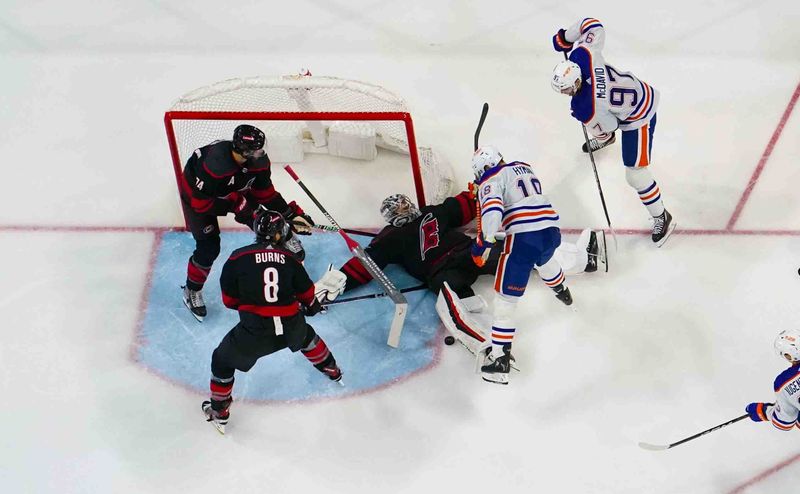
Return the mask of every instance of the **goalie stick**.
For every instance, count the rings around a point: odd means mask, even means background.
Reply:
[[[387,296],[387,293],[383,292],[375,293],[351,297],[350,298],[336,299],[330,302],[323,304],[326,306],[355,301],[367,299],[377,298],[381,298]],[[405,293],[427,289],[428,287],[425,283],[420,285],[399,289],[400,293]]]
[[[347,233],[354,235],[365,236],[373,238],[378,235],[375,233],[369,232],[361,230],[349,229],[342,229]],[[338,233],[340,229],[334,226],[326,225],[316,224],[312,226],[317,229],[325,231]]]
[[[700,437],[742,420],[749,417],[748,413],[711,428],[671,444],[665,445],[657,445],[643,442],[639,442],[638,445],[643,449],[651,451],[661,451],[669,449]]]
[[[384,291],[396,306],[388,337],[387,344],[394,348],[398,347],[403,326],[407,311],[408,304],[403,294],[396,288],[392,282],[378,266],[373,259],[368,256],[361,245],[354,241],[322,205],[305,185],[289,164],[283,168],[308,196],[343,238],[349,249],[356,257],[370,274],[381,286]]]

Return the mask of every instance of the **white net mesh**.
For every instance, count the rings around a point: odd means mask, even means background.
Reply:
[[[169,111],[186,111],[208,113],[202,120],[172,120],[180,163],[184,163],[194,150],[215,140],[230,139],[236,126],[244,122],[240,120],[216,120],[213,112],[255,112],[264,113],[287,112],[352,112],[357,113],[398,112],[409,113],[404,101],[382,87],[361,82],[328,77],[310,76],[285,76],[276,78],[258,77],[227,80],[188,93],[174,103]],[[450,195],[453,181],[452,168],[440,155],[428,147],[418,146],[419,168],[422,179],[426,204],[437,204]],[[403,121],[371,120],[363,123],[373,126],[376,146],[392,152],[409,154],[409,141]],[[328,153],[326,140],[332,121],[326,120],[321,114],[319,120],[301,122],[305,153]],[[256,119],[245,122],[261,127],[267,135],[269,155],[274,156],[269,142],[279,142],[294,131],[299,122],[283,121],[263,121]],[[357,129],[356,133],[365,134],[364,128]],[[409,158],[409,174],[411,174],[411,162]]]

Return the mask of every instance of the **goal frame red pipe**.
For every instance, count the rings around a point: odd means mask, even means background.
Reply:
[[[411,115],[406,112],[220,112],[198,111],[167,111],[164,116],[164,120],[177,186],[180,192],[180,183],[183,167],[178,150],[173,121],[178,120],[232,120],[251,121],[255,120],[274,121],[314,121],[329,120],[352,121],[402,121],[405,127],[412,167],[412,174],[419,207],[426,205],[417,147]],[[184,219],[184,229],[188,229],[188,222],[182,208]]]

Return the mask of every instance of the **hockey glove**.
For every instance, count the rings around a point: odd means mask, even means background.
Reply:
[[[567,42],[565,35],[565,29],[559,29],[552,39],[554,48],[557,51],[563,52],[567,52],[571,51],[573,47],[573,43]]]
[[[768,411],[768,407],[772,406],[774,403],[763,403],[757,402],[755,403],[751,403],[746,406],[746,411],[749,415],[751,420],[755,422],[766,421],[770,421],[767,415]]]
[[[310,305],[304,307],[304,312],[306,317],[312,317],[319,313],[325,313],[325,308],[321,305],[320,301],[314,298]]]
[[[467,183],[467,189],[470,195],[471,199],[475,200],[476,198],[477,200],[478,190],[478,185],[471,181]]]
[[[284,215],[294,232],[303,235],[310,235],[314,222],[312,218],[304,212],[304,211],[294,200],[288,204],[288,208]]]
[[[321,279],[315,283],[315,296],[322,304],[326,304],[335,300],[340,294],[344,292],[347,279],[347,277],[343,272],[333,269],[330,264],[328,269]]]
[[[252,229],[257,206],[252,204],[241,194],[234,202],[231,212],[233,212],[235,221]]]
[[[479,267],[483,267],[487,261],[491,250],[495,246],[495,241],[493,237],[491,239],[487,239],[480,233],[471,246],[471,254],[474,264]]]

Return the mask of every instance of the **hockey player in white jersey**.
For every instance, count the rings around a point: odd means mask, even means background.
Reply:
[[[571,104],[572,115],[581,122],[594,137],[589,142],[592,152],[615,142],[615,130],[620,129],[622,136],[622,156],[628,184],[636,190],[642,203],[654,219],[651,241],[661,246],[675,228],[676,224],[664,206],[659,187],[650,170],[652,142],[657,121],[656,114],[659,102],[659,91],[630,73],[619,70],[606,63],[601,52],[604,46],[605,32],[602,24],[595,18],[584,18],[566,29],[560,29],[553,37],[553,46],[558,51],[570,53],[568,59],[557,64],[552,75],[551,85],[555,91],[572,97]],[[588,151],[584,143],[584,153]]]
[[[800,428],[800,381],[800,330],[785,330],[778,335],[774,343],[775,351],[783,358],[790,362],[791,366],[780,374],[774,381],[775,403],[751,403],[746,406],[746,411],[755,422],[768,421],[776,428],[783,431],[791,430],[796,426]]]
[[[474,153],[472,163],[476,178],[481,214],[481,228],[472,247],[473,260],[479,265],[485,261],[502,227],[505,232],[504,245],[495,276],[495,292],[491,337],[491,347],[487,349],[485,364],[481,367],[482,379],[494,383],[507,384],[512,357],[510,351],[516,329],[514,314],[517,301],[525,292],[531,271],[534,267],[547,286],[551,287],[561,301],[571,300],[571,295],[564,283],[565,277],[560,265],[554,258],[554,253],[562,241],[558,224],[559,216],[542,190],[540,182],[529,165],[518,161],[506,163],[497,149],[492,146],[482,146]]]

